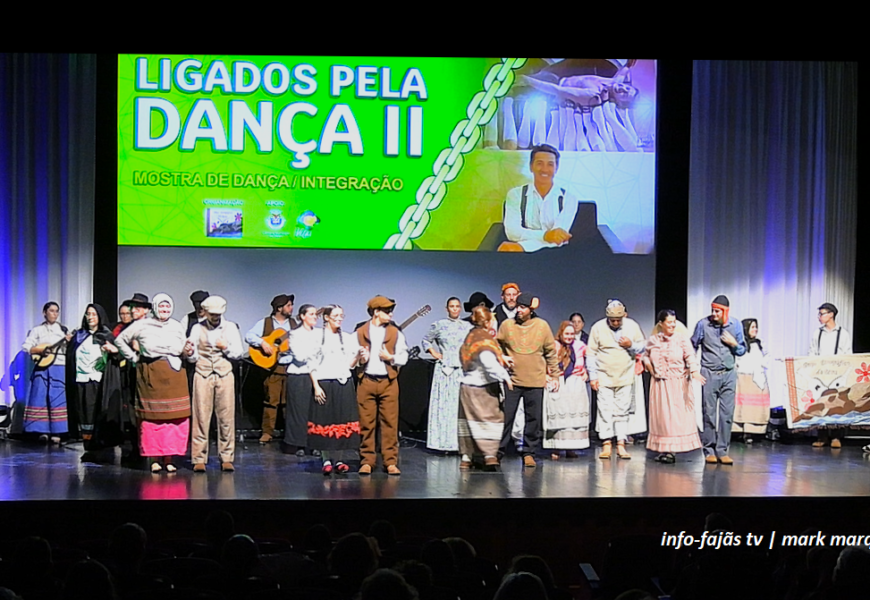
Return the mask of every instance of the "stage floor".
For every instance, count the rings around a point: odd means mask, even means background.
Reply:
[[[277,444],[261,446],[255,440],[237,444],[235,473],[221,473],[216,462],[213,442],[208,473],[194,475],[186,458],[176,474],[153,474],[143,468],[122,467],[119,454],[109,454],[105,463],[82,462],[81,444],[58,448],[11,440],[0,441],[0,500],[262,500],[429,499],[592,498],[843,497],[870,496],[870,456],[861,453],[862,440],[852,440],[839,450],[813,448],[806,444],[757,443],[751,446],[733,444],[734,466],[706,465],[699,451],[680,456],[676,464],[656,464],[642,446],[631,446],[632,460],[598,460],[598,448],[584,451],[579,458],[555,462],[541,455],[536,469],[523,468],[519,456],[506,456],[500,472],[459,472],[459,456],[441,456],[426,451],[421,444],[404,440],[400,453],[401,476],[389,476],[378,469],[372,476],[358,476],[353,469],[349,475],[323,477],[318,458],[282,454]]]

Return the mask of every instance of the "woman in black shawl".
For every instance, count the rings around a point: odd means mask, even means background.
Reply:
[[[119,356],[105,311],[101,305],[92,303],[88,305],[82,319],[81,328],[75,331],[67,349],[66,376],[68,405],[71,436],[83,439],[85,450],[94,450],[120,443],[121,414],[120,407],[120,376],[117,357]]]

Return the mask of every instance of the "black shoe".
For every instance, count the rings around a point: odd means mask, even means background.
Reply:
[[[303,448],[299,448],[295,453],[296,456],[301,458],[305,456],[305,452]]]

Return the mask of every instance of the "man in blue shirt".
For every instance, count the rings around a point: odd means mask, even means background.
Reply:
[[[746,349],[741,323],[729,316],[730,303],[726,296],[720,294],[712,301],[712,314],[698,322],[691,339],[694,349],[701,348],[701,374],[706,380],[702,396],[704,428],[700,435],[706,463],[732,465],[734,461],[728,455],[733,419],[737,378],[735,367],[735,357],[745,355]]]

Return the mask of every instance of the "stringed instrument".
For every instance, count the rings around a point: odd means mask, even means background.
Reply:
[[[55,361],[57,356],[66,345],[69,340],[65,337],[53,344],[42,344],[31,349],[31,358],[36,364],[36,368],[46,368],[52,365]],[[73,330],[69,335],[74,336],[77,330]]]
[[[258,366],[267,370],[272,370],[277,364],[279,356],[289,350],[289,338],[290,332],[278,328],[262,338],[266,342],[273,346],[274,350],[272,356],[267,356],[260,347],[250,346],[250,359]]]
[[[399,325],[398,326],[399,330],[403,330],[412,323],[419,318],[425,316],[431,312],[431,306],[427,304],[428,305],[423,306],[410,317]]]

